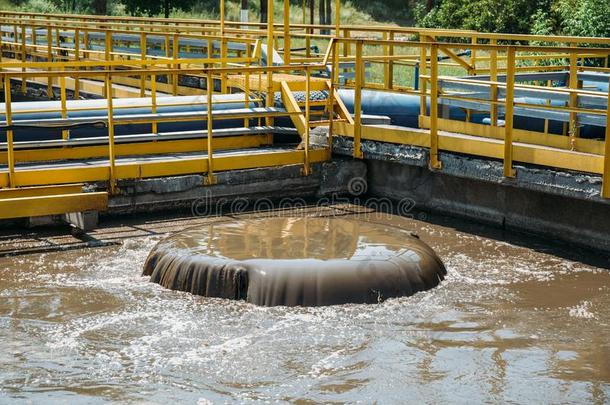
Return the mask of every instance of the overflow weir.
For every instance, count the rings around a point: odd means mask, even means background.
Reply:
[[[372,198],[395,200],[409,199],[421,209],[464,217],[610,253],[610,219],[609,38],[547,37],[412,28],[290,24],[151,19],[0,12],[0,72],[3,98],[0,108],[0,218],[8,227],[25,217],[31,225],[58,218],[86,231],[95,226],[99,216],[188,207],[205,198],[209,202],[274,198],[315,198],[354,194],[350,186],[358,179]]]

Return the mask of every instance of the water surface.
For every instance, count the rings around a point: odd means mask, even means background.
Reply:
[[[486,237],[449,226],[386,217],[377,219],[415,231],[440,254],[448,269],[447,279],[438,288],[406,298],[392,299],[378,305],[350,305],[321,308],[261,308],[241,302],[212,299],[166,290],[140,276],[145,258],[162,236],[126,239],[118,246],[0,258],[0,402],[52,402],[86,401],[91,402],[207,403],[276,401],[305,403],[322,402],[403,403],[407,401],[440,402],[591,402],[601,404],[610,400],[610,272],[588,264],[587,255],[568,259],[543,243],[523,248],[514,238]]]

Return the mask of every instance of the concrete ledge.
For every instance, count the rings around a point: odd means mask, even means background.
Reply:
[[[515,164],[515,168],[517,173],[516,177],[507,182],[503,175],[503,164],[499,161],[484,159],[463,155],[442,152],[438,155],[444,166],[438,173],[462,178],[497,183],[505,183],[513,187],[573,198],[593,201],[610,206],[610,200],[601,199],[602,177],[597,175]],[[426,168],[429,160],[429,153],[427,148],[363,140],[362,145],[365,160],[373,160],[393,162],[411,166]],[[334,152],[339,155],[351,156],[353,152],[353,141],[349,138],[337,137],[334,143]]]
[[[415,201],[417,208],[474,220],[511,230],[523,231],[542,236],[555,241],[560,241],[604,252],[610,254],[610,204],[588,198],[575,198],[566,194],[543,192],[516,185],[455,176],[441,172],[433,172],[425,168],[395,162],[367,159],[369,193],[376,197],[385,197],[397,200],[408,198]]]
[[[204,187],[204,175],[195,175],[122,181],[118,183],[119,194],[109,197],[109,208],[107,214],[115,214],[158,211],[165,210],[190,208],[196,202],[204,199],[211,203],[222,201],[228,203],[236,200],[252,202],[261,199],[304,198],[322,197],[334,194],[347,196],[349,180],[355,177],[366,178],[366,166],[365,162],[348,159],[337,159],[330,162],[312,165],[312,175],[302,176],[302,165],[223,172],[217,173],[218,184]],[[96,186],[101,189],[106,188],[104,183]]]

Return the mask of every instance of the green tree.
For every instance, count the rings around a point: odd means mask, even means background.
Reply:
[[[133,15],[143,15],[154,16],[162,13],[167,18],[169,18],[171,11],[175,9],[186,10],[190,9],[196,1],[194,0],[163,0],[159,1],[143,0],[123,0],[126,11]]]

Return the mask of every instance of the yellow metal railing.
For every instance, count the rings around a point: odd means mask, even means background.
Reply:
[[[275,106],[275,92],[281,93],[289,112],[245,115],[244,120],[264,120],[269,127],[279,115],[291,115],[303,138],[302,160],[307,174],[312,154],[309,145],[309,130],[314,124],[310,119],[320,112],[312,108],[311,91],[323,89],[330,95],[325,101],[330,147],[334,135],[351,136],[354,141],[354,157],[362,158],[362,140],[373,140],[421,146],[430,149],[430,168],[441,169],[440,152],[449,150],[503,161],[505,178],[515,176],[514,162],[595,173],[603,176],[603,196],[610,199],[610,166],[607,93],[583,88],[578,76],[585,73],[609,74],[610,38],[557,37],[481,33],[472,31],[370,26],[244,23],[231,21],[174,20],[122,17],[104,17],[0,12],[0,24],[4,29],[0,45],[1,68],[7,101],[5,125],[21,113],[10,109],[10,81],[20,81],[20,91],[25,92],[31,82],[46,81],[48,96],[59,98],[59,112],[63,118],[73,112],[66,102],[68,90],[77,97],[84,87],[97,83],[110,111],[116,110],[112,98],[138,94],[154,116],[159,106],[158,93],[178,95],[201,93],[201,89],[180,85],[180,77],[201,78],[209,89],[219,82],[221,93],[229,93],[237,88],[243,92],[245,109],[264,103],[267,110]],[[420,98],[419,128],[386,128],[362,124],[362,92],[367,89],[415,96]],[[210,127],[215,119],[211,109],[218,101],[210,97],[204,101],[209,112],[192,120],[208,121],[207,159],[185,169],[208,173],[207,180],[213,183],[215,168],[238,168],[237,160],[220,167],[214,157],[215,141]],[[550,131],[551,118],[544,118],[544,131],[533,131],[515,127],[515,116],[523,111],[568,115],[561,134]],[[111,186],[119,178],[138,172],[124,172],[116,168],[115,156],[126,149],[115,148],[112,139],[115,125],[121,125],[108,114],[108,137],[109,179]],[[580,136],[580,117],[605,117],[605,138],[589,139]],[[23,181],[15,170],[15,153],[7,130],[8,175],[0,187],[30,185],[34,180]],[[335,105],[341,102],[334,92],[339,88],[354,89],[354,117],[336,115]],[[269,50],[283,48],[284,66],[274,66],[270,50],[266,66],[262,66],[263,43]],[[444,105],[461,105],[466,118],[457,120],[444,115]],[[305,93],[304,111],[288,93],[297,88]],[[553,73],[566,74],[565,86],[557,87],[557,80],[543,75]],[[482,112],[489,115],[489,125],[473,122],[473,116]],[[297,76],[300,85],[289,85],[282,75]],[[329,74],[327,87],[320,87],[320,73]],[[529,102],[526,94],[537,94],[543,103]],[[542,79],[519,79],[525,74],[541,74]],[[148,172],[158,176],[168,171],[165,166]],[[149,120],[154,134],[162,119]],[[198,53],[201,57],[185,58],[180,55]],[[595,107],[589,107],[581,100],[593,100]],[[322,52],[312,53],[312,45],[317,45]],[[330,35],[315,33],[323,30],[329,31]],[[302,51],[292,51],[291,47],[302,47]],[[119,84],[133,90],[121,90]]]
[[[345,86],[354,88],[354,104],[355,116],[353,125],[340,124],[339,134],[354,137],[354,157],[362,157],[361,142],[366,139],[430,147],[430,168],[440,169],[439,149],[499,159],[504,162],[504,177],[515,177],[513,161],[600,174],[604,175],[603,195],[607,198],[610,180],[606,173],[610,164],[602,134],[600,139],[587,139],[579,137],[579,115],[604,118],[607,122],[608,93],[579,88],[577,74],[592,70],[574,63],[584,57],[599,60],[607,59],[610,55],[610,48],[592,48],[472,44],[468,45],[480,54],[490,54],[488,70],[491,74],[487,78],[444,76],[440,70],[448,68],[439,62],[440,53],[455,54],[462,45],[433,42],[416,42],[337,38],[333,40],[332,65],[337,66],[341,59],[340,49],[347,43],[354,51],[354,79],[347,82]],[[420,128],[429,129],[429,135],[406,128],[382,128],[362,125],[361,94],[366,89],[421,96]],[[364,49],[378,46],[405,49],[404,57],[417,63],[420,70],[419,89],[394,86],[387,70],[381,70],[381,77],[366,78],[375,62],[393,60],[398,55],[364,55]],[[545,119],[545,133],[514,128],[515,108],[548,112],[570,114],[563,134],[548,133],[549,118]],[[518,81],[517,74],[555,72],[557,66],[525,65],[523,55],[537,54],[537,60],[544,61],[562,57],[570,62],[566,65],[560,65],[567,75],[567,85],[564,89],[550,86],[548,82],[531,78],[522,83]],[[442,117],[440,106],[444,102],[457,101],[476,106],[466,109],[466,120],[459,120]],[[471,114],[478,110],[486,112],[491,118],[489,125],[470,122]],[[453,91],[444,89],[451,86],[478,87],[477,91]],[[539,99],[549,99],[547,103],[531,102],[524,94],[536,94]],[[565,105],[551,105],[550,100],[559,97],[565,98]],[[581,106],[580,99],[596,101],[595,107]],[[504,112],[504,123],[499,126],[498,111],[500,107]],[[504,76],[502,81],[497,80],[500,73]],[[333,75],[333,83],[338,81],[337,75]]]
[[[4,110],[0,112],[4,117],[3,127],[6,132],[6,172],[0,172],[0,187],[12,188],[64,184],[80,182],[108,181],[110,193],[115,193],[117,180],[124,179],[195,173],[207,173],[206,180],[210,185],[215,182],[214,171],[302,163],[306,174],[310,174],[310,163],[328,159],[328,149],[321,148],[311,149],[309,138],[310,119],[312,114],[309,94],[312,71],[318,71],[323,67],[319,65],[295,67],[291,66],[206,68],[188,66],[201,64],[212,66],[220,61],[213,59],[190,60],[177,59],[172,61],[171,65],[182,65],[180,69],[165,67],[165,61],[122,61],[100,62],[87,61],[26,63],[13,63],[3,64],[2,78],[5,98]],[[63,135],[69,130],[71,113],[99,109],[99,107],[75,107],[67,104],[66,78],[94,79],[104,84],[107,115],[101,118],[90,117],[92,123],[102,121],[107,127],[107,151],[101,156],[109,158],[107,164],[78,168],[61,168],[50,170],[25,168],[20,170],[15,148],[19,141],[13,136],[21,125],[39,126],[44,129],[46,124],[58,123],[56,119],[41,119],[34,123],[19,120],[19,113],[57,113],[65,122],[60,122]],[[248,140],[236,140],[230,145],[223,139],[215,140],[213,128],[215,121],[231,119],[258,120],[271,120],[278,117],[297,115],[304,120],[306,128],[301,148],[279,152],[216,157],[216,148],[243,148],[255,146]],[[205,100],[201,100],[202,112],[175,115],[155,114],[160,107],[181,105],[179,101],[163,101],[157,97],[155,85],[145,99],[137,99],[126,106],[115,108],[114,83],[118,78],[133,76],[151,77],[154,85],[156,76],[179,74],[202,74],[206,79],[207,87]],[[118,155],[145,155],[172,152],[156,146],[158,141],[163,141],[162,135],[146,144],[126,145],[119,151],[115,141],[115,130],[118,125],[141,124],[151,125],[155,134],[157,124],[165,122],[207,122],[207,130],[199,145],[191,141],[183,152],[205,152],[205,158],[198,158],[117,165]],[[59,78],[60,101],[57,106],[17,112],[11,99],[13,83],[41,79]],[[239,74],[245,78],[244,83],[250,83],[250,76],[266,75],[273,85],[242,93],[244,109],[230,110],[215,117],[216,107],[225,102],[236,103],[235,97],[226,102],[213,96],[213,89],[220,78]],[[305,84],[306,98],[304,111],[291,111],[275,108],[267,101],[267,108],[251,107],[264,99],[273,101],[275,97],[275,77],[287,73],[300,74]],[[46,160],[53,156],[59,161],[69,158],[71,151],[66,149],[54,156],[52,151],[27,157],[23,161]],[[70,147],[81,160],[100,157],[99,149],[79,151],[78,147]],[[132,116],[119,113],[124,108],[149,108],[151,113]],[[66,146],[70,146],[68,136],[63,136]],[[197,106],[198,102],[190,100],[188,105]],[[82,70],[85,66],[92,70]]]

